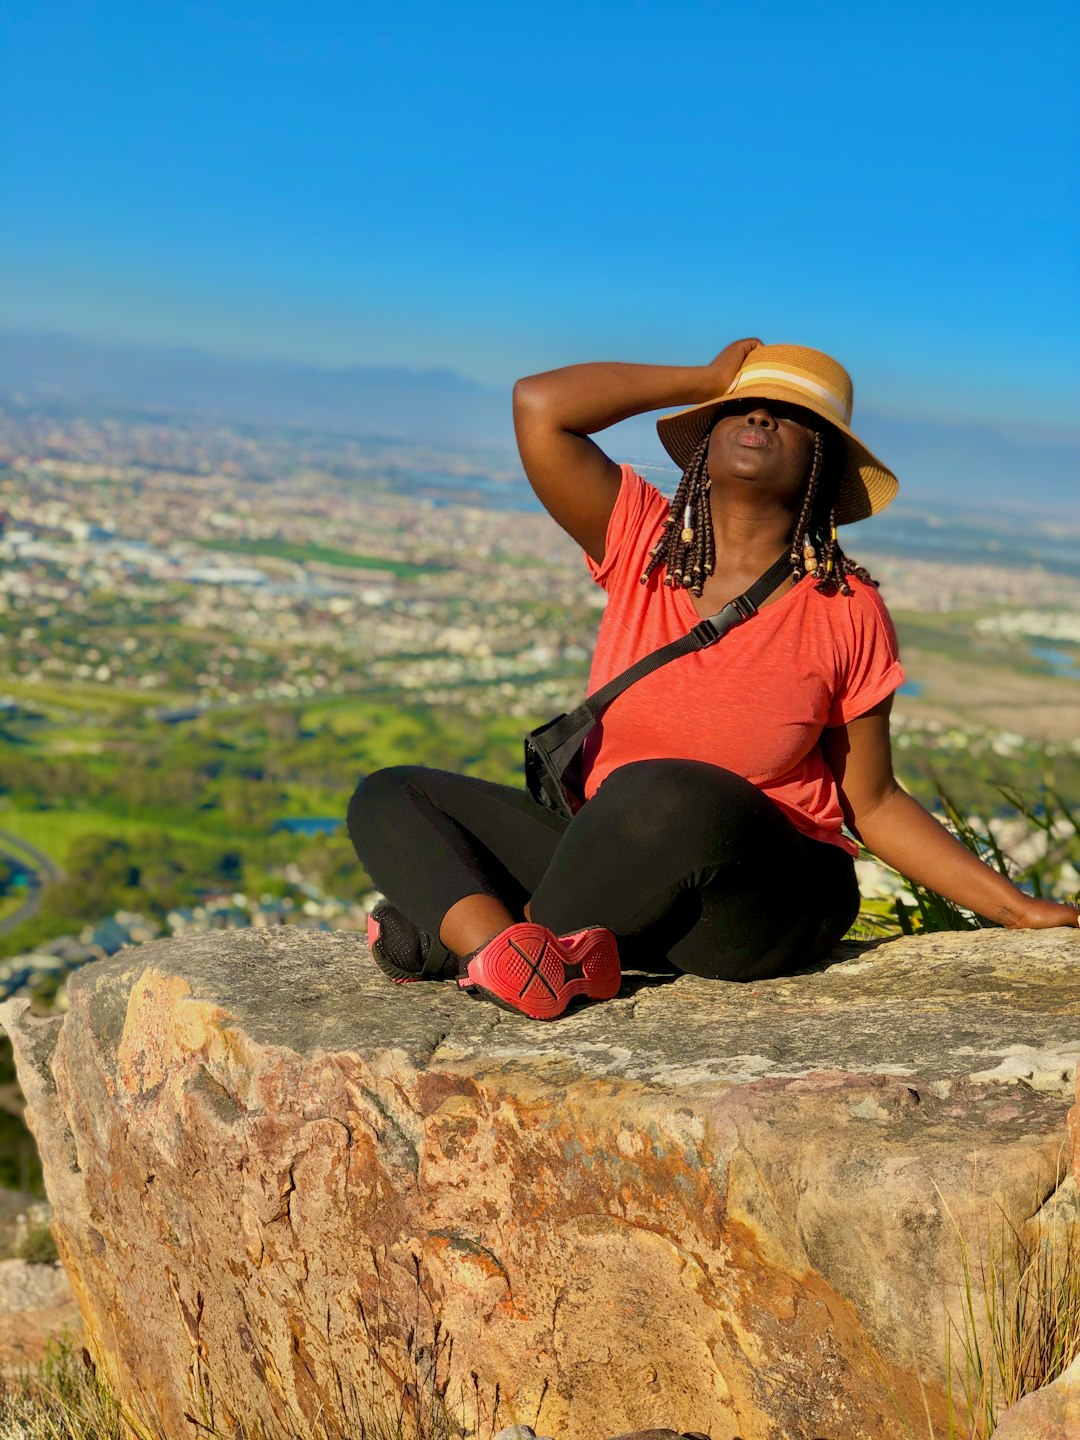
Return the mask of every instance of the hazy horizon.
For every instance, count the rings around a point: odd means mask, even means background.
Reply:
[[[127,355],[144,354],[204,360],[271,370],[291,368],[336,377],[353,372],[421,377],[444,377],[492,394],[508,392],[519,375],[533,371],[512,372],[492,381],[452,365],[371,360],[350,362],[315,361],[283,352],[266,356],[199,343],[133,342],[83,335],[64,330],[0,328],[0,348],[6,343],[48,343]],[[1034,445],[1059,444],[1080,446],[1080,413],[1074,410],[1061,422],[1040,420],[1034,437],[1030,414],[1004,414],[998,409],[992,416],[947,405],[943,396],[939,403],[922,406],[865,402],[857,384],[855,388],[855,415],[870,411],[890,420],[939,423],[955,426],[974,426],[1015,438],[1021,435]],[[618,357],[590,353],[581,360],[603,360]],[[0,380],[4,376],[0,353]]]
[[[487,385],[443,367],[421,371],[399,366],[319,367],[292,361],[224,359],[193,347],[97,346],[69,337],[0,334],[0,391],[43,409],[60,404],[118,413],[130,409],[148,415],[195,416],[224,423],[300,428],[362,438],[490,451],[515,460],[509,381],[503,386]],[[1080,437],[1063,429],[1058,439],[1043,425],[1035,438],[1027,426],[925,416],[895,416],[858,405],[852,426],[874,453],[899,474],[902,496],[913,502],[973,510],[984,507],[1080,519],[1076,480],[1080,465]],[[662,469],[674,469],[656,436],[654,411],[600,432],[598,442],[613,458]]]

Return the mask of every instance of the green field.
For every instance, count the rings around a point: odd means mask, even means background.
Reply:
[[[84,714],[90,712],[146,709],[179,705],[190,701],[190,695],[180,692],[156,691],[152,693],[124,689],[105,683],[75,682],[54,683],[25,681],[17,677],[5,676],[2,683],[3,691],[11,696],[43,707]]]
[[[244,556],[262,556],[302,562],[311,562],[348,568],[377,570],[392,573],[401,578],[410,578],[433,571],[439,567],[414,564],[385,557],[363,555],[324,546],[273,540],[238,539],[234,540],[198,540],[200,547],[208,550]]]
[[[48,810],[22,811],[0,807],[0,828],[40,849],[64,870],[73,842],[88,834],[117,836],[128,840],[152,828],[182,843],[204,843],[209,839],[221,838],[193,826],[162,820],[119,816],[102,810]]]
[[[14,890],[10,893],[0,897],[0,921],[17,910],[25,903],[25,892]]]
[[[344,900],[354,899],[371,888],[343,829],[332,835],[310,837],[273,830],[278,819],[344,817],[350,796],[361,776],[388,765],[415,763],[512,783],[520,782],[522,721],[497,714],[482,723],[454,709],[391,704],[356,696],[275,706],[228,707],[176,725],[148,724],[138,710],[92,718],[65,709],[43,719],[17,718],[0,735],[0,827],[48,854],[65,876],[45,889],[41,911],[0,940],[0,954],[16,954],[122,909],[136,909],[160,919],[177,906],[193,904],[205,890],[283,893],[285,867],[298,864],[304,877]]]

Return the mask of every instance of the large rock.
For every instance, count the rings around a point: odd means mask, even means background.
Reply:
[[[1080,933],[1066,931],[953,933],[886,943],[804,976],[748,985],[632,977],[620,998],[543,1025],[466,997],[450,983],[395,987],[378,974],[357,937],[284,930],[199,935],[124,952],[71,976],[66,1016],[35,1020],[20,1000],[3,1006],[56,1217],[53,1228],[100,1366],[133,1407],[138,1396],[180,1438],[200,1383],[217,1395],[219,1428],[291,1417],[299,1432],[344,1395],[410,1386],[405,1403],[421,1407],[438,1387],[469,1429],[488,1419],[499,1386],[498,1425],[524,1422],[559,1440],[585,1440],[652,1426],[710,1433],[714,1440],[892,1440],[925,1427],[923,1397],[941,1419],[947,1310],[959,1316],[962,1281],[958,1233],[974,1242],[995,1206],[1021,1228],[1060,1182],[1066,1114],[1080,1048]]]
[[[50,1341],[65,1338],[73,1348],[81,1344],[83,1336],[82,1322],[67,1275],[59,1263],[31,1263],[19,1258],[0,1260],[0,1377],[15,1377],[32,1368],[44,1358]]]
[[[1080,1434],[1080,1357],[1076,1358],[1056,1381],[1029,1395],[1007,1410],[993,1433],[993,1440],[1075,1440]]]

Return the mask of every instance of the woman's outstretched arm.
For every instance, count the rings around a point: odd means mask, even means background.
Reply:
[[[889,724],[891,696],[866,714],[842,726],[822,731],[822,745],[827,763],[837,781],[848,826],[870,852],[908,878],[939,893],[951,901],[1007,928],[1042,928],[1080,925],[1080,911],[1073,906],[1031,897],[976,857],[897,783],[892,769]]]
[[[651,410],[703,403],[725,392],[748,354],[762,342],[753,338],[731,342],[709,365],[686,367],[607,362],[577,364],[519,379],[514,390],[514,421],[519,451],[528,480],[547,511],[598,564],[603,559],[607,527],[620,484],[620,468],[588,437],[622,420]]]

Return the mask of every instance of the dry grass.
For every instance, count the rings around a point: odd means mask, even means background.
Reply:
[[[1001,1212],[990,1223],[975,1256],[963,1235],[960,1239],[964,1285],[961,1317],[950,1322],[948,1353],[948,1440],[989,1440],[1006,1410],[1025,1396],[1055,1381],[1080,1353],[1080,1213],[1064,1210],[1064,1188],[1059,1184],[1047,1206],[1047,1223],[1037,1233],[1030,1225],[1020,1230]]]
[[[97,1380],[92,1370],[72,1351],[69,1340],[51,1340],[43,1362],[34,1369],[25,1371],[15,1379],[0,1383],[0,1432],[6,1440],[131,1440],[132,1432],[124,1429],[121,1408],[112,1393]]]
[[[476,1374],[451,1388],[450,1373],[453,1343],[435,1320],[421,1337],[423,1314],[431,1315],[417,1283],[417,1310],[403,1343],[391,1335],[380,1312],[368,1315],[358,1300],[358,1313],[370,1348],[367,1366],[358,1383],[345,1380],[335,1371],[336,1402],[312,1418],[283,1411],[279,1392],[269,1399],[275,1416],[271,1425],[238,1418],[224,1386],[217,1384],[201,1356],[193,1355],[189,1376],[190,1409],[185,1415],[191,1440],[460,1440],[494,1436],[502,1407],[498,1386],[491,1401],[484,1397]],[[88,1350],[74,1351],[67,1339],[51,1341],[43,1362],[0,1385],[0,1435],[5,1440],[174,1440],[161,1429],[145,1396],[129,1407],[122,1404],[96,1371]],[[263,1356],[267,1371],[273,1363]]]
[[[1019,1229],[999,1207],[972,1242],[945,1205],[958,1238],[961,1259],[960,1314],[946,1311],[946,1418],[944,1431],[934,1424],[927,1405],[924,1419],[926,1440],[990,1440],[1006,1411],[1024,1397],[1054,1382],[1080,1354],[1080,1197],[1061,1164],[1049,1199],[1035,1198],[1033,1218]],[[890,1388],[890,1398],[908,1440],[913,1440],[923,1427],[902,1410]]]
[[[278,1417],[269,1427],[260,1421],[254,1427],[230,1416],[230,1408],[202,1376],[196,1404],[184,1415],[192,1440],[328,1440],[457,1440],[470,1431],[453,1419],[445,1405],[445,1390],[407,1383],[397,1388],[390,1377],[372,1373],[370,1385],[339,1389],[340,1407],[308,1420],[299,1415]],[[0,1434],[7,1440],[169,1440],[165,1433],[143,1404],[132,1410],[122,1404],[96,1373],[87,1351],[75,1355],[68,1342],[53,1341],[41,1366],[7,1383],[0,1393]]]

